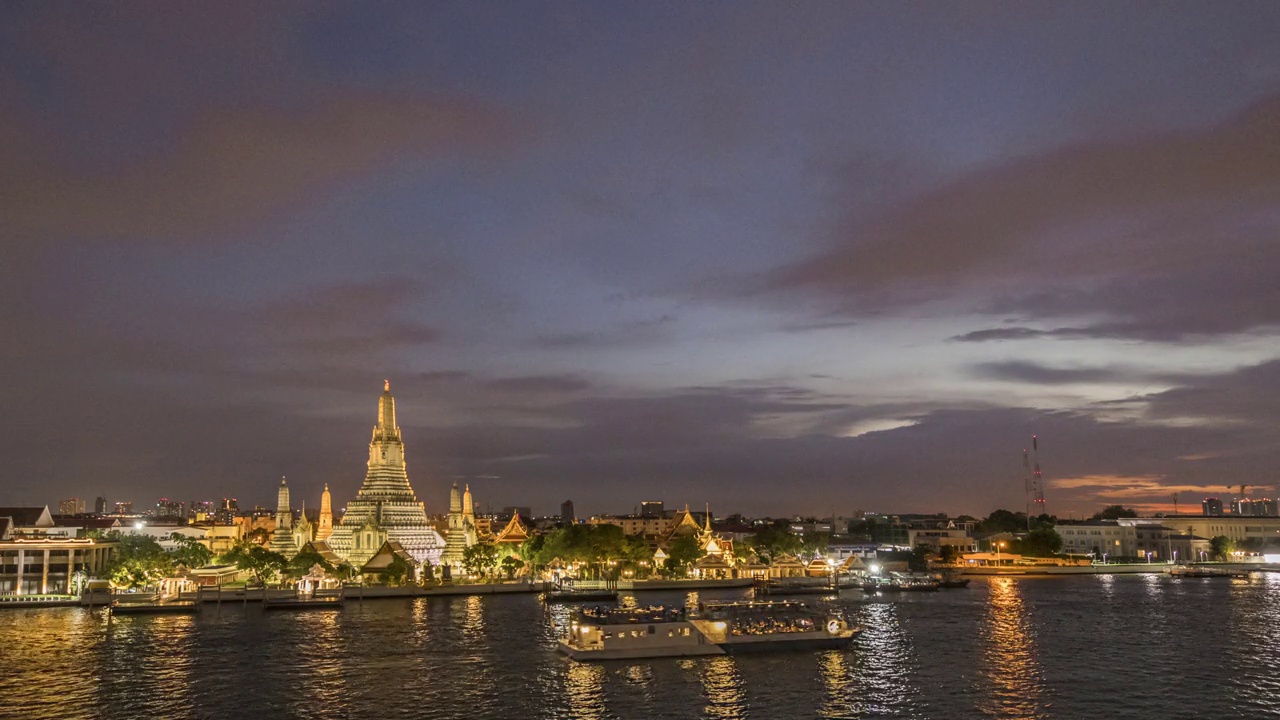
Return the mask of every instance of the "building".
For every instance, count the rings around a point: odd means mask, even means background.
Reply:
[[[659,535],[666,531],[671,524],[671,520],[661,516],[656,517],[640,515],[616,516],[602,515],[589,518],[588,523],[593,525],[610,524],[620,526],[626,535]]]
[[[59,502],[59,515],[78,515],[86,512],[86,504],[84,500],[77,498],[71,498]]]
[[[1222,516],[1224,508],[1223,504],[1220,498],[1214,497],[1206,497],[1202,502],[1202,511],[1205,516]]]
[[[533,517],[530,506],[508,506],[503,508],[501,516],[509,518],[517,515],[523,518],[529,518]]]
[[[1132,525],[1123,525],[1113,520],[1085,520],[1087,521],[1060,522],[1055,525],[1055,529],[1063,541],[1062,553],[1078,555],[1091,555],[1098,560],[1137,557],[1137,534]]]
[[[224,497],[220,507],[215,513],[215,522],[228,525],[235,523],[239,514],[237,499]]]
[[[464,492],[460,495],[456,482],[451,488],[445,548],[440,557],[439,563],[460,568],[465,550],[477,543],[479,534],[477,530],[473,499],[468,484]]]
[[[69,594],[74,592],[74,576],[79,570],[90,576],[98,574],[110,560],[118,543],[112,541],[80,537],[46,534],[38,530],[27,532],[25,528],[56,528],[47,507],[39,508],[0,508],[0,594]]]
[[[94,512],[99,515],[103,515],[108,514],[109,510],[108,502],[105,497],[100,496],[95,499]]]
[[[666,518],[663,501],[642,501],[640,504],[640,516],[647,518]]]
[[[1259,549],[1280,544],[1280,517],[1230,516],[1201,516],[1179,515],[1165,518],[1124,518],[1117,521],[1122,524],[1138,526],[1146,524],[1167,525],[1179,534],[1190,535],[1210,539],[1217,536],[1225,536],[1240,546],[1251,546]]]
[[[133,501],[119,501],[114,504],[114,514],[119,515],[133,515]]]
[[[268,547],[273,551],[281,554],[290,559],[296,554],[298,549],[295,545],[292,534],[292,513],[290,503],[290,495],[286,480],[283,476],[278,489],[278,498],[274,529]]]
[[[394,540],[417,562],[439,563],[445,542],[429,522],[424,504],[417,499],[407,477],[404,446],[400,429],[396,423],[395,403],[386,381],[378,406],[378,421],[373,430],[365,481],[354,499],[348,504],[344,515],[327,540],[328,547],[355,567],[361,567],[388,540]]]
[[[1275,500],[1267,498],[1259,499],[1239,498],[1231,502],[1231,513],[1240,516],[1263,517],[1277,516],[1277,505]]]
[[[574,503],[570,500],[566,500],[561,504],[560,517],[561,522],[567,524],[573,524],[577,522],[576,515],[574,509]]]

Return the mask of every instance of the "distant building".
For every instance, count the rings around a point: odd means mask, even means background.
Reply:
[[[129,515],[133,514],[133,502],[129,501],[119,501],[114,504],[114,511],[116,515]]]
[[[167,498],[159,498],[153,512],[153,516],[159,518],[185,518],[186,514],[186,506],[184,502],[175,501],[171,501]]]
[[[95,500],[94,513],[101,515],[106,515],[109,511],[108,502],[105,497],[100,496]]]
[[[561,505],[560,519],[563,523],[570,524],[576,523],[576,517],[572,500],[566,500]]]
[[[509,518],[519,515],[521,518],[528,519],[533,517],[530,506],[507,506],[502,509],[501,517]]]
[[[1222,501],[1216,497],[1206,497],[1202,502],[1202,511],[1205,516],[1222,516],[1224,508]]]
[[[25,533],[20,528],[27,526],[45,529],[54,526],[47,507],[37,508],[0,508],[0,594],[22,594],[73,593],[72,577],[76,571],[84,569],[88,574],[95,574],[105,566],[117,546],[117,542],[73,537],[50,536],[39,532]]]
[[[640,504],[640,516],[647,518],[665,518],[664,501],[642,501]]]
[[[594,525],[610,524],[620,526],[625,534],[630,535],[658,535],[664,533],[671,524],[671,520],[661,516],[656,517],[628,515],[624,516],[601,515],[591,517],[587,523]]]
[[[76,515],[85,513],[86,509],[86,505],[85,501],[78,498],[71,498],[59,502],[59,515]]]
[[[1277,505],[1275,500],[1269,499],[1253,499],[1244,498],[1233,500],[1231,504],[1232,514],[1253,517],[1269,517],[1277,515]]]

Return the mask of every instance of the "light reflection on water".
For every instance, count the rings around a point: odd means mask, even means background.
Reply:
[[[720,720],[735,720],[746,717],[745,696],[741,677],[734,658],[730,656],[717,656],[701,661],[701,671],[700,675],[706,702],[704,717]]]
[[[974,580],[971,589],[871,600],[856,592],[842,594],[838,601],[864,630],[850,650],[596,664],[574,663],[554,651],[555,624],[567,622],[570,610],[564,605],[545,607],[533,596],[432,598],[355,602],[340,612],[266,613],[254,605],[229,604],[191,616],[114,618],[80,609],[0,611],[0,716],[17,712],[26,720],[57,718],[308,718],[619,718],[947,718],[1278,716],[1280,684],[1273,660],[1280,655],[1280,575],[1257,575],[1249,582],[1152,576]],[[641,594],[640,604],[739,599],[741,592],[707,590],[693,597],[683,592]]]
[[[984,641],[984,666],[991,692],[979,707],[987,714],[1004,718],[1026,719],[1042,717],[1043,686],[1031,623],[1018,580],[1007,577],[992,577],[989,582],[988,612],[981,630]]]

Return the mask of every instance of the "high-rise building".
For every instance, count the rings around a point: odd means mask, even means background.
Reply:
[[[665,516],[664,503],[661,501],[642,501],[640,504],[640,516],[646,518],[662,518]]]
[[[87,508],[84,500],[77,498],[71,498],[59,502],[59,514],[64,515],[74,515],[83,514]]]
[[[576,523],[576,516],[572,500],[566,500],[561,505],[561,510],[560,514],[562,523],[571,524]]]
[[[1260,517],[1263,516],[1276,516],[1277,505],[1275,500],[1262,498],[1258,499],[1243,498],[1239,498],[1232,501],[1231,506],[1231,512],[1236,515]]]
[[[167,498],[160,498],[157,502],[153,511],[152,515],[159,518],[181,518],[185,517],[185,503],[175,501],[171,501]]]
[[[114,512],[118,515],[129,515],[133,514],[133,501],[119,501],[114,504]]]
[[[1202,513],[1206,516],[1222,516],[1224,508],[1223,504],[1220,498],[1214,497],[1206,497],[1202,502]]]
[[[430,524],[424,504],[417,499],[407,477],[404,443],[396,419],[394,398],[390,392],[388,380],[378,402],[378,421],[373,430],[365,480],[355,499],[347,504],[345,514],[328,539],[328,544],[335,553],[357,568],[376,552],[386,540],[396,540],[415,561],[439,564],[445,541]]]
[[[214,514],[215,522],[219,524],[229,525],[234,524],[239,513],[238,508],[238,502],[236,498],[226,498],[224,497],[219,508]]]
[[[108,500],[103,495],[96,498],[94,509],[94,512],[99,515],[106,515],[109,511]]]

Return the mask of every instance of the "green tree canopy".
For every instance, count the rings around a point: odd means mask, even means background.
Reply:
[[[500,562],[502,569],[510,580],[516,574],[526,563],[518,557],[513,555],[506,555]]]
[[[263,584],[273,579],[287,567],[287,561],[284,556],[267,548],[246,540],[239,543],[222,557],[225,561],[236,565],[240,570],[250,572],[258,583]]]
[[[1220,535],[1211,538],[1210,543],[1213,555],[1223,561],[1230,561],[1236,548],[1235,542],[1227,536]]]
[[[796,555],[800,554],[804,548],[804,541],[785,526],[771,525],[761,530],[746,540],[746,545],[751,548],[764,563],[771,563],[781,556],[789,554]]]
[[[497,548],[491,543],[478,543],[467,548],[463,551],[462,560],[463,567],[471,574],[486,576],[498,565]]]
[[[689,565],[697,561],[702,555],[701,549],[693,536],[684,536],[673,540],[665,550],[667,557],[664,562],[665,568],[669,574],[682,575],[686,573]]]
[[[333,565],[317,552],[307,548],[288,561],[287,570],[290,576],[299,577],[307,575],[313,566],[318,565],[327,573],[332,573],[336,570]]]
[[[211,549],[199,540],[174,531],[171,536],[172,541],[178,546],[171,553],[175,562],[192,569],[206,567],[214,557]]]
[[[1035,527],[1023,540],[1015,542],[1015,547],[1021,554],[1034,557],[1044,557],[1051,556],[1059,552],[1063,545],[1062,537],[1051,527]]]
[[[110,562],[104,569],[104,575],[114,586],[133,589],[153,585],[174,571],[175,565],[174,556],[164,550],[157,540],[149,535],[135,534],[124,534],[113,530],[107,537],[119,543]]]

